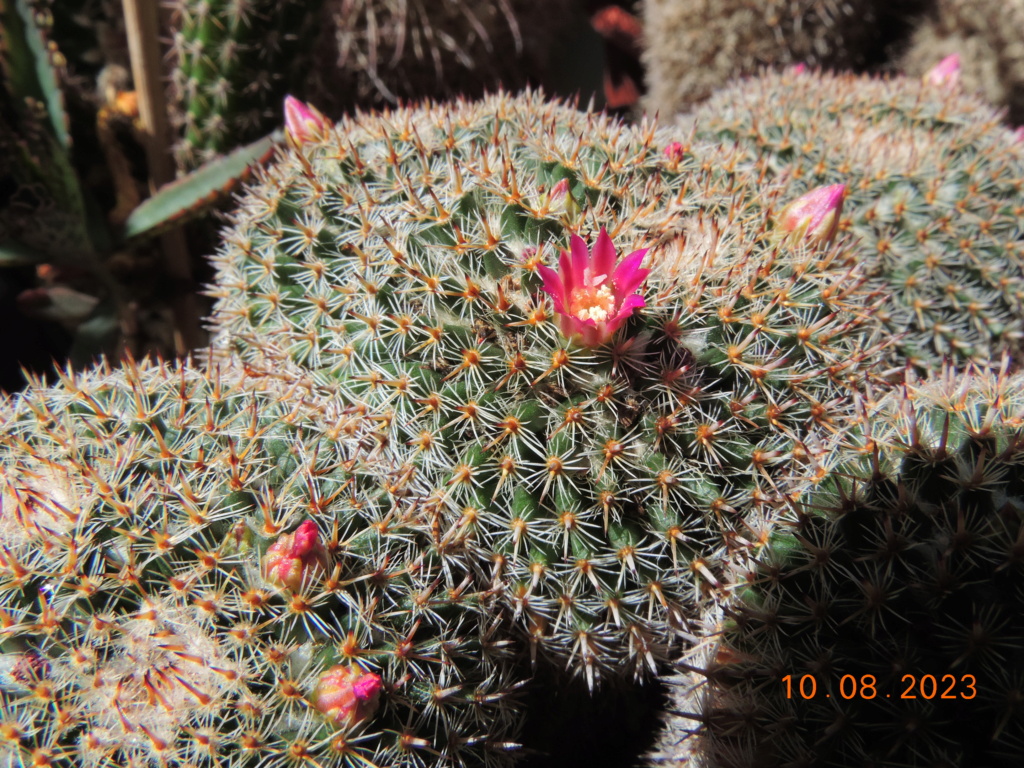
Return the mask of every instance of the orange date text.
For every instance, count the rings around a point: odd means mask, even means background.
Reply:
[[[867,700],[877,698],[957,700],[971,700],[977,695],[977,682],[974,675],[966,674],[958,676],[951,674],[938,676],[930,674],[919,675],[907,674],[902,676],[898,690],[892,691],[880,691],[875,675],[868,674],[858,676],[847,674],[839,678],[836,692],[839,698],[847,700],[858,698]],[[807,674],[801,676],[787,675],[781,678],[787,698],[801,698],[807,700],[819,697],[832,698],[832,692],[813,675]]]

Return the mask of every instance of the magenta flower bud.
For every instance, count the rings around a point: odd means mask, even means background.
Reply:
[[[285,586],[297,592],[304,583],[309,583],[323,575],[329,566],[330,560],[324,544],[320,541],[318,528],[313,520],[306,520],[292,533],[283,534],[268,549],[264,558],[264,571],[268,579]]]
[[[284,106],[286,131],[294,143],[298,144],[320,140],[324,137],[329,126],[329,121],[315,108],[289,95],[285,99]]]
[[[365,722],[372,718],[378,708],[382,686],[381,678],[377,674],[365,672],[356,665],[347,666],[336,665],[321,675],[314,693],[313,701],[315,708],[337,724],[352,727]]]
[[[846,189],[845,184],[836,184],[812,190],[787,205],[776,217],[776,228],[795,242],[804,241],[812,244],[823,245],[831,241],[837,233]]]
[[[959,54],[953,53],[944,58],[930,70],[925,74],[925,82],[933,85],[953,88],[959,83],[961,66]]]
[[[560,206],[563,212],[571,218],[575,218],[579,212],[579,207],[575,199],[571,194],[569,181],[566,177],[556,183],[551,189],[548,195],[547,202],[548,206],[556,207]]]
[[[680,162],[683,158],[685,154],[685,149],[681,142],[672,142],[664,148],[664,155],[670,160],[676,163]]]
[[[571,253],[562,252],[558,272],[541,264],[536,267],[543,281],[543,290],[552,298],[555,310],[559,317],[561,331],[564,336],[584,346],[593,347],[606,343],[635,310],[645,306],[645,299],[636,292],[651,271],[638,267],[648,249],[636,250],[618,264],[616,251],[606,231],[602,227],[592,253],[582,238],[574,234],[571,239]]]
[[[807,70],[807,66],[804,62],[800,62],[795,64],[790,67],[790,73],[795,75],[804,74]]]
[[[564,178],[555,184],[555,186],[551,189],[550,198],[553,202],[565,197],[569,191],[569,184],[568,179]]]

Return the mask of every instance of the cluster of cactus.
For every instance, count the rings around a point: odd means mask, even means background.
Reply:
[[[303,146],[281,157],[241,201],[218,255],[213,328],[223,352],[237,354],[251,371],[305,378],[335,401],[361,409],[375,425],[380,449],[401,472],[388,483],[438,516],[440,528],[467,538],[484,582],[492,585],[538,656],[553,658],[596,685],[600,676],[653,673],[688,620],[697,584],[716,580],[701,558],[726,544],[739,547],[762,532],[783,498],[826,471],[815,457],[845,414],[849,382],[878,360],[871,302],[849,253],[818,241],[813,247],[780,239],[769,218],[772,189],[756,177],[726,173],[728,149],[706,168],[676,145],[660,145],[650,127],[632,127],[526,95],[364,116],[315,132],[315,120],[302,125]],[[640,248],[634,251],[615,268],[615,250]],[[558,273],[546,267],[568,246]],[[646,303],[633,293],[646,274]]]
[[[922,75],[938,60],[949,54],[958,54],[963,64],[963,82],[966,89],[982,92],[992,104],[1007,108],[1010,122],[1019,125],[1024,123],[1024,2],[1020,0],[939,0],[930,5],[927,12],[918,20],[906,50],[900,57],[900,65],[909,75]]]
[[[754,623],[796,595],[761,567],[812,579],[799,551],[824,526],[828,542],[847,531],[817,508],[864,493],[871,514],[894,485],[925,496],[951,472],[923,426],[891,405],[886,430],[853,408],[858,394],[892,358],[885,331],[905,331],[896,348],[925,369],[950,352],[969,358],[1018,349],[1020,312],[1021,152],[975,103],[940,88],[791,74],[745,86],[683,146],[678,133],[580,112],[532,93],[361,115],[334,125],[294,100],[286,102],[289,145],[240,200],[215,259],[215,351],[205,369],[129,364],[74,377],[0,405],[0,640],[1,748],[9,762],[80,764],[373,765],[500,763],[512,753],[519,720],[508,700],[520,686],[519,657],[568,669],[595,689],[603,679],[658,675],[681,647],[707,648],[708,596],[735,593],[724,635],[751,670],[736,671],[726,650],[714,657],[706,742],[723,754],[746,754],[778,707],[757,708],[764,685],[747,684],[790,651],[778,622]],[[1003,380],[973,385],[948,410],[970,428],[940,431],[965,456],[993,430],[1020,426],[1015,389]],[[987,561],[1019,513],[976,514],[977,502],[1011,498],[1016,443],[990,455],[997,468],[955,490],[967,520],[984,517],[991,540],[966,555],[964,569]],[[878,569],[902,600],[948,566],[936,554],[950,531],[930,507],[906,524],[907,575]],[[953,607],[924,602],[918,610],[1004,611],[1013,594],[981,595],[969,577]],[[903,451],[934,471],[913,476],[891,456],[900,428],[920,437]],[[844,597],[838,605],[869,629],[890,626],[885,606],[872,612]],[[965,406],[978,392],[1007,413],[997,418]],[[846,479],[872,457],[890,456],[854,487]],[[750,646],[771,629],[777,638],[753,663]],[[830,153],[823,136],[828,122],[847,142]],[[801,601],[793,613],[819,622],[821,612]],[[798,754],[796,726],[777,753]]]
[[[885,79],[800,72],[768,74],[725,88],[683,121],[696,123],[696,136],[707,141],[733,142],[747,152],[749,162],[769,176],[787,179],[791,197],[819,185],[845,183],[847,192],[841,231],[858,245],[859,257],[880,291],[890,299],[881,313],[891,331],[900,335],[894,365],[912,364],[935,371],[945,359],[984,362],[1006,352],[1019,353],[1024,337],[1024,244],[1019,223],[1024,215],[1024,141],[1000,123],[1000,116],[978,98],[966,95],[955,86],[955,67],[924,82],[906,78]]]
[[[838,471],[794,505],[788,524],[775,533],[738,581],[745,583],[710,620],[719,630],[692,665],[704,680],[676,702],[704,725],[696,745],[703,764],[726,767],[891,765],[912,766],[1018,766],[1024,735],[1024,667],[1019,662],[1024,631],[1024,489],[1021,482],[1024,459],[1024,377],[999,371],[947,371],[938,378],[908,385],[866,408],[857,426],[846,436]]]
[[[175,0],[170,18],[172,47],[170,51],[173,118],[181,133],[175,152],[180,168],[191,169],[238,146],[256,140],[280,119],[279,106],[285,94],[297,84],[286,79],[286,70],[296,77],[303,69],[292,64],[309,46],[304,42],[313,31],[322,0],[259,0],[202,2]]]
[[[645,50],[643,56],[646,67],[649,92],[644,103],[647,111],[669,115],[702,101],[736,77],[752,75],[765,65],[782,66],[796,64],[839,68],[862,67],[883,57],[889,42],[902,34],[911,7],[921,4],[907,0],[894,4],[870,0],[851,2],[807,0],[643,0]]]
[[[507,641],[497,634],[472,581],[459,536],[438,536],[428,509],[399,508],[378,475],[386,474],[366,417],[340,404],[311,400],[304,392],[270,392],[237,370],[127,364],[64,377],[57,388],[34,384],[19,399],[0,403],[0,696],[3,702],[0,759],[9,765],[155,766],[195,764],[289,766],[306,760],[321,765],[463,764],[469,757],[499,765],[508,753],[519,721],[507,698],[516,690]]]

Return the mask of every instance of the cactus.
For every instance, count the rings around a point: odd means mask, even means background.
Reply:
[[[327,0],[324,10],[324,30],[318,39],[309,95],[331,115],[349,111],[355,106],[370,107],[426,98],[475,97],[499,87],[515,90],[542,75],[548,50],[572,17],[573,0],[434,0],[430,3],[399,0]]]
[[[766,75],[726,88],[684,120],[683,132],[695,121],[698,139],[735,142],[747,152],[749,162],[771,176],[787,177],[793,197],[808,188],[839,182],[847,184],[845,213],[840,230],[860,245],[860,258],[884,294],[892,298],[881,313],[891,331],[901,335],[894,364],[902,368],[906,360],[922,368],[937,369],[944,359],[984,362],[1006,352],[1019,353],[1024,335],[1024,245],[1019,224],[1024,213],[1024,147],[990,107],[954,86],[903,78],[884,79],[792,72]]]
[[[649,92],[644,103],[647,111],[670,115],[702,101],[734,78],[754,74],[765,65],[783,66],[797,64],[847,69],[877,63],[888,43],[901,35],[911,8],[921,3],[900,0],[898,16],[891,12],[893,4],[869,0],[846,2],[805,0],[644,0],[643,7],[646,46],[643,57],[647,70]]]
[[[19,398],[0,402],[0,691],[3,702],[0,757],[5,763],[69,766],[290,766],[304,760],[321,766],[502,764],[511,752],[518,719],[506,700],[517,686],[507,649],[472,586],[458,536],[438,540],[424,511],[396,508],[384,487],[364,480],[365,473],[383,473],[361,415],[300,390],[269,390],[238,371],[128,362],[123,369],[64,375],[56,388],[35,382]]]
[[[359,116],[284,154],[240,202],[216,263],[214,332],[221,350],[239,354],[251,371],[306,378],[376,422],[380,447],[402,471],[400,488],[439,517],[440,530],[460,531],[478,555],[479,577],[492,584],[538,655],[567,666],[595,686],[603,675],[643,675],[655,671],[691,612],[696,584],[716,580],[701,559],[727,541],[738,547],[765,529],[782,498],[825,471],[815,460],[818,443],[840,427],[850,380],[881,358],[870,306],[848,253],[824,244],[780,243],[767,216],[775,192],[754,176],[726,173],[728,149],[704,168],[692,157],[660,144],[651,126],[636,128],[527,95]],[[547,267],[570,245],[558,272]],[[633,295],[648,270],[645,293]]]
[[[302,68],[294,63],[304,52],[303,40],[309,37],[322,0],[244,0],[217,0],[213,1],[174,0],[170,20],[172,44],[171,58],[172,116],[182,135],[175,151],[180,168],[190,170],[242,144],[250,142],[269,132],[279,114],[279,105],[285,93],[297,84],[286,79],[285,72],[290,70],[294,78]]]
[[[902,67],[910,76],[922,75],[936,60],[956,52],[963,62],[963,82],[966,89],[983,93],[992,104],[1008,109],[1009,122],[1019,125],[1024,123],[1024,7],[1022,0],[939,0],[930,7],[929,12],[921,17],[906,49],[899,60]]]
[[[45,8],[36,10],[27,0],[17,0],[0,5],[1,36],[0,41],[0,83],[5,97],[0,104],[0,176],[5,179],[0,216],[0,243],[15,241],[49,257],[71,263],[93,262],[95,258],[86,221],[84,199],[69,157],[70,140],[62,93],[58,86],[58,71],[61,58],[49,39],[52,18]]]
[[[686,666],[706,679],[697,696],[683,692],[679,704],[703,722],[702,737],[695,740],[701,764],[722,767],[893,765],[908,766],[1018,766],[1024,733],[1024,669],[1020,662],[1024,622],[1024,502],[1020,476],[1024,457],[1024,377],[1000,371],[947,371],[931,381],[912,383],[865,408],[857,429],[848,434],[839,470],[796,504],[788,526],[777,533],[748,568],[746,583],[709,621],[719,626],[719,641]]]

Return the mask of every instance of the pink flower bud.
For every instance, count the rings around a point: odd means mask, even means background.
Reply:
[[[681,142],[672,142],[664,148],[664,155],[671,161],[677,163],[681,161],[685,154],[685,149]]]
[[[330,122],[315,108],[289,95],[285,99],[284,105],[285,119],[285,128],[292,141],[298,144],[315,141],[322,139],[326,133]]]
[[[570,192],[569,179],[563,178],[556,183],[551,189],[547,199],[549,206],[558,207],[571,218],[575,218],[579,212],[579,207],[575,199]]]
[[[568,179],[563,178],[554,185],[551,190],[550,197],[551,201],[555,202],[565,197],[569,191],[569,184]]]
[[[961,66],[959,54],[953,53],[944,58],[930,70],[925,76],[925,82],[933,85],[953,88],[959,83]]]
[[[818,245],[826,244],[834,238],[838,230],[841,211],[846,191],[845,184],[836,184],[812,190],[787,205],[778,215],[776,221],[777,229],[794,241],[804,241]]]
[[[807,70],[807,66],[804,62],[800,62],[793,65],[789,68],[790,73],[795,75],[804,74]]]
[[[298,591],[304,583],[309,583],[326,573],[330,561],[326,548],[319,538],[319,533],[315,522],[307,519],[292,533],[283,534],[268,549],[264,558],[264,571],[268,579],[284,585],[294,591]]]
[[[382,684],[381,678],[377,674],[365,672],[356,665],[347,666],[336,665],[321,675],[313,697],[313,701],[315,708],[337,724],[351,727],[367,721],[372,718],[378,708]]]

